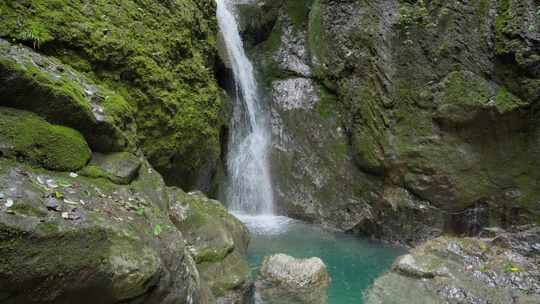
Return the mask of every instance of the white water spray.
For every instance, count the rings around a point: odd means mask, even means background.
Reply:
[[[236,93],[231,124],[231,139],[227,158],[228,180],[228,187],[226,195],[227,204],[232,212],[255,215],[273,215],[273,197],[269,166],[268,154],[270,141],[269,121],[265,114],[264,108],[260,103],[253,67],[246,55],[240,35],[237,22],[234,15],[230,10],[233,0],[216,0],[217,6],[217,16],[219,27],[225,43],[228,57],[234,76]]]

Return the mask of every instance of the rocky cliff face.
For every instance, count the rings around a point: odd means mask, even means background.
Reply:
[[[539,103],[540,95],[540,39],[537,1],[479,1],[472,3],[449,1],[261,1],[242,6],[245,34],[257,38],[251,40],[253,56],[262,64],[261,74],[272,109],[274,128],[274,160],[276,192],[281,208],[298,217],[391,240],[414,242],[438,235],[444,231],[475,234],[484,225],[509,225],[538,221],[540,189],[537,172],[540,147]]]
[[[123,1],[1,1],[0,7],[0,179],[0,303],[243,303],[249,293],[251,282],[250,271],[244,256],[249,239],[246,229],[217,202],[210,200],[200,193],[187,193],[171,185],[208,190],[220,150],[219,136],[222,105],[213,71],[216,30],[214,1]]]

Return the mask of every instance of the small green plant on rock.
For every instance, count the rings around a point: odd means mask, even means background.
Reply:
[[[42,24],[36,23],[31,23],[28,27],[19,34],[19,39],[25,42],[32,43],[34,49],[39,49],[41,44],[46,42],[52,39],[52,35],[48,31]]]
[[[508,263],[505,267],[504,272],[507,273],[516,273],[520,272],[520,269],[518,267],[511,263]]]
[[[437,25],[428,21],[429,19],[429,13],[428,9],[423,0],[421,0],[415,3],[405,3],[400,6],[399,11],[400,20],[399,22],[401,26],[406,29],[409,27],[414,25],[435,27]]]
[[[161,234],[162,230],[162,228],[160,224],[156,224],[153,229],[153,235],[157,237]]]

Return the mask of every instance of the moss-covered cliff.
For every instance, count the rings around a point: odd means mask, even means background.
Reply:
[[[131,129],[136,128],[136,133],[131,136],[132,143],[112,141],[90,142],[94,149],[104,152],[125,150],[129,145],[140,147],[153,165],[164,175],[167,181],[190,188],[196,186],[202,169],[209,170],[219,153],[219,113],[221,105],[213,72],[213,58],[215,50],[216,24],[213,0],[195,1],[144,1],[126,0],[104,1],[48,1],[3,1],[0,5],[0,36],[14,44],[22,43],[40,53],[57,58],[69,68],[84,75],[92,85],[105,88],[106,93],[89,96],[93,88],[77,88],[67,81],[51,86],[49,76],[16,65],[25,62],[5,62],[5,58],[0,58],[0,75],[3,98],[12,95],[18,96],[0,104],[34,111],[55,122],[66,123],[85,134],[95,133],[95,129],[84,132],[90,122],[82,118],[66,116],[65,102],[58,106],[46,95],[68,95],[77,105],[85,102],[80,100],[85,94],[113,117],[121,129],[129,124]],[[13,69],[18,70],[18,80],[12,78]],[[35,68],[46,69],[45,65]]]

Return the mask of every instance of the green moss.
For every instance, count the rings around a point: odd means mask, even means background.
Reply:
[[[38,23],[29,23],[25,25],[25,29],[18,33],[18,40],[25,42],[32,45],[34,49],[39,48],[42,43],[46,43],[52,39],[52,35],[50,33],[42,24]]]
[[[40,217],[44,217],[48,214],[45,210],[39,209],[32,205],[24,202],[18,202],[20,201],[17,202],[9,209],[17,214],[20,214],[28,216]]]
[[[102,257],[108,252],[104,247],[107,243],[103,241],[105,236],[104,231],[97,229],[82,229],[78,231],[61,231],[54,228],[55,224],[42,223],[36,233],[23,231],[8,227],[0,224],[0,252],[3,257],[0,267],[0,273],[7,274],[17,269],[17,278],[22,281],[28,278],[40,278],[54,274],[61,275],[66,275],[85,269],[81,268],[92,265],[98,268]]]
[[[484,25],[485,24],[488,17],[487,13],[488,14],[490,6],[490,1],[488,0],[479,0],[477,5],[477,15],[479,19],[480,25]]]
[[[231,253],[220,263],[202,263],[197,266],[202,277],[209,284],[212,291],[215,296],[219,297],[227,295],[228,292],[242,288],[243,285],[248,283],[251,278],[249,266],[240,254],[236,252]]]
[[[118,0],[114,1],[101,0],[95,1],[38,0],[23,3],[10,1],[0,3],[3,14],[0,20],[0,37],[22,41],[18,38],[28,24],[37,24],[52,37],[40,45],[40,51],[56,57],[88,74],[95,81],[119,92],[132,106],[136,107],[135,118],[141,146],[153,165],[172,183],[178,183],[189,189],[202,166],[219,155],[219,114],[222,106],[212,68],[215,51],[217,24],[215,17],[215,4],[213,0],[157,1]],[[126,107],[115,98],[105,101],[105,107],[122,114]]]
[[[448,104],[460,105],[477,104],[486,104],[489,100],[490,96],[490,92],[486,82],[475,78],[472,74],[460,71],[455,71],[448,75],[443,98],[442,99],[443,103]]]
[[[508,0],[500,0],[498,3],[497,16],[495,22],[495,50],[496,54],[501,55],[512,53],[524,46],[520,40],[521,39],[516,39],[516,34],[522,31],[525,23],[521,21],[524,16],[520,16],[519,5]]]
[[[42,222],[37,225],[36,227],[36,231],[37,233],[45,235],[58,233],[60,228],[58,224],[53,221],[45,221],[47,222]]]
[[[295,1],[286,1],[286,10],[290,18],[295,29],[300,29],[304,28],[307,24],[309,17],[310,11],[314,0],[297,0]]]
[[[494,106],[500,114],[509,112],[519,107],[528,105],[503,87],[499,88],[496,93],[491,89],[487,81],[469,72],[460,71],[456,71],[449,74],[445,82],[445,87],[441,99],[442,103],[439,108],[439,114],[443,117],[456,122],[470,120],[475,112],[484,108]]]
[[[410,1],[400,1],[399,6],[399,24],[403,29],[407,29],[413,26],[419,26],[426,27],[429,23],[429,12],[428,8],[423,0],[422,0],[412,2],[411,4]]]
[[[323,29],[322,7],[321,0],[314,0],[310,13],[309,18],[309,22],[308,41],[309,49],[315,59],[316,63],[314,71],[318,76],[323,76],[322,67],[324,67],[324,62],[320,61],[326,59],[328,53],[327,49],[329,46],[326,42],[325,36],[325,32]]]
[[[27,112],[15,110],[7,108],[0,108],[0,142],[6,149],[4,153],[10,156],[24,159],[49,169],[63,171],[76,170],[84,166],[90,158],[91,151],[83,137],[75,130],[60,126],[51,125],[40,118]]]
[[[128,131],[123,133],[121,129],[127,129],[132,119],[133,109],[121,95],[115,93],[106,87],[98,84],[55,59],[39,55],[27,48],[10,44],[4,41],[0,41],[0,74],[5,75],[0,81],[0,95],[11,97],[4,104],[8,106],[31,111],[36,113],[53,123],[65,125],[80,131],[95,150],[105,151],[126,148],[132,140]]]
[[[336,116],[339,112],[338,107],[338,100],[336,96],[323,86],[322,85],[319,92],[320,100],[316,106],[316,111],[324,118],[328,118]]]
[[[108,174],[103,170],[99,167],[95,165],[89,165],[78,171],[80,175],[95,179],[98,178],[108,178]]]
[[[183,224],[190,229],[195,229],[202,226],[210,223],[217,218],[222,218],[230,216],[227,211],[223,206],[218,203],[210,201],[206,199],[202,199],[200,196],[186,195],[185,198],[185,202],[189,207],[187,218]]]
[[[529,105],[525,102],[519,98],[511,93],[504,87],[500,87],[497,92],[495,98],[496,106],[499,112],[502,113],[508,112],[518,107]]]
[[[194,256],[194,259],[197,264],[206,263],[212,263],[221,262],[225,259],[227,255],[233,251],[234,247],[230,247],[232,248],[205,248],[199,252]]]

